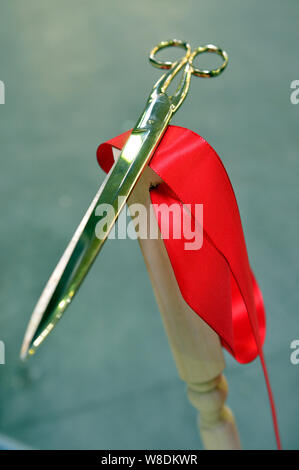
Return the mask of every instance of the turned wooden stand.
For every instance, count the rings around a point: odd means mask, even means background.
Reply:
[[[152,285],[180,377],[186,382],[188,398],[192,404],[199,412],[199,430],[205,449],[240,449],[241,445],[233,414],[225,403],[228,391],[227,381],[222,373],[225,367],[221,344],[218,335],[198,316],[191,309],[184,300],[180,292],[163,240],[146,238],[138,240],[143,254]],[[128,201],[129,209],[134,203],[143,204],[149,211],[151,202],[149,191],[150,187],[158,185],[162,180],[147,166]],[[113,148],[115,159],[119,155],[119,151]]]

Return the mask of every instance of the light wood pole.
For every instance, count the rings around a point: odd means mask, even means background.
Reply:
[[[187,394],[191,403],[199,412],[199,430],[205,449],[240,449],[241,445],[233,414],[225,403],[228,391],[227,382],[222,373],[225,367],[222,349],[218,335],[197,315],[190,308],[184,300],[180,292],[163,240],[146,238],[148,239],[139,239],[140,246],[167,334],[179,375],[187,383]],[[133,217],[135,212],[133,204],[143,204],[149,213],[151,201],[149,191],[150,187],[157,186],[162,180],[147,166],[128,201],[128,205]],[[147,217],[147,223],[157,223],[156,219]],[[115,157],[119,152],[113,148]]]

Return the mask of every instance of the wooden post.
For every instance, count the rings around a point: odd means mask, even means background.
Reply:
[[[240,449],[241,447],[237,429],[232,412],[225,404],[228,390],[227,383],[222,373],[225,367],[223,355],[218,335],[198,316],[191,309],[184,300],[180,292],[163,240],[146,238],[139,241],[155,295],[180,377],[187,383],[187,392],[189,400],[199,412],[199,429],[205,449]],[[145,206],[149,215],[150,202],[149,188],[157,185],[162,181],[148,166],[142,175],[128,201],[129,211],[134,212],[133,204],[141,204]],[[149,234],[149,223],[157,223],[155,218],[147,217],[148,229]],[[115,158],[118,152],[114,148]]]

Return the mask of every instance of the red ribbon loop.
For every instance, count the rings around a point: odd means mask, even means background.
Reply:
[[[163,183],[151,190],[151,201],[160,208],[166,208],[175,202],[180,204],[182,214],[184,204],[189,204],[192,216],[196,223],[195,204],[203,204],[203,244],[199,250],[185,250],[186,239],[165,238],[164,241],[182,296],[192,309],[216,331],[224,347],[241,363],[251,362],[258,354],[262,364],[269,395],[278,447],[280,447],[279,435],[274,403],[262,350],[265,334],[265,311],[261,292],[249,264],[245,241],[237,203],[231,183],[220,158],[211,146],[201,137],[190,130],[175,126],[169,126],[151,160],[148,166],[162,178]],[[98,162],[104,171],[108,172],[114,162],[112,147],[121,149],[131,133],[127,132],[99,146],[97,154]],[[159,225],[163,236],[163,225]]]

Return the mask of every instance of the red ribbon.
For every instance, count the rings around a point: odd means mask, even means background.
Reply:
[[[270,385],[262,348],[265,336],[265,310],[261,292],[250,267],[238,207],[231,183],[224,167],[219,157],[212,147],[201,137],[190,130],[175,126],[169,126],[149,164],[152,170],[160,176],[163,182],[149,192],[153,204],[166,208],[175,202],[179,204],[183,212],[183,204],[190,204],[192,218],[196,218],[194,210],[195,204],[203,204],[203,246],[198,250],[185,250],[186,239],[165,238],[164,241],[182,296],[191,308],[217,332],[223,345],[240,363],[247,363],[260,356],[269,396],[275,433],[278,448],[281,448],[278,426],[273,396]],[[105,172],[109,171],[114,162],[112,147],[122,148],[130,134],[129,131],[99,146],[97,154],[98,162]],[[158,218],[159,226],[163,237],[163,226]]]

